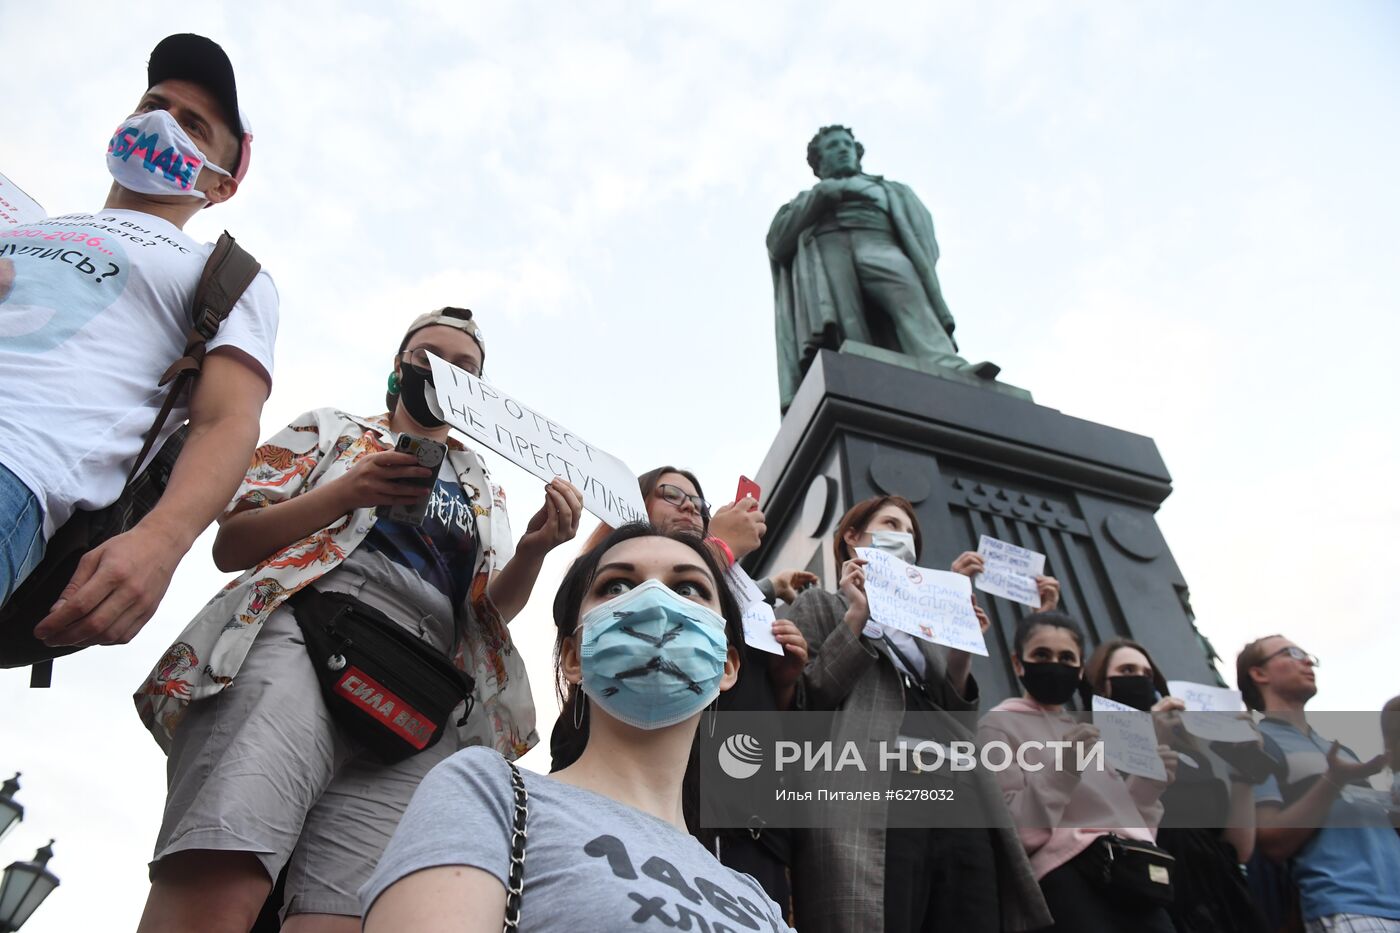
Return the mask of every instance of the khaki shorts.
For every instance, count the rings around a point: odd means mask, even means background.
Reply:
[[[288,867],[283,914],[316,913],[359,916],[358,889],[369,877],[424,774],[457,750],[457,729],[448,729],[436,745],[398,764],[385,765],[359,745],[330,716],[292,611],[284,606],[269,616],[232,685],[214,697],[191,705],[175,733],[167,768],[168,797],[151,867],[178,852],[193,850],[244,851],[256,855],[272,880]]]

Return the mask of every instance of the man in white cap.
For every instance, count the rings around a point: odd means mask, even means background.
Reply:
[[[232,65],[220,46],[205,37],[182,33],[160,41],[148,61],[148,89],[108,143],[107,163],[114,181],[101,212],[64,215],[0,231],[0,278],[9,283],[0,301],[0,605],[41,561],[46,543],[77,509],[100,509],[117,500],[167,393],[157,382],[183,351],[192,325],[192,299],[213,244],[199,244],[182,231],[197,211],[233,197],[248,167],[252,136],[239,109]],[[257,441],[261,408],[270,390],[279,300],[270,276],[260,272],[207,345],[208,355],[193,388],[175,407],[153,450],[188,418],[189,434],[160,501],[135,527],[87,553],[60,598],[34,632],[49,645],[80,646],[128,642],[153,615],[179,561],[236,490]]]

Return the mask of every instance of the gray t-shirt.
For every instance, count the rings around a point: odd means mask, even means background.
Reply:
[[[529,799],[524,878],[519,929],[524,933],[561,930],[612,931],[690,930],[717,933],[748,931],[790,931],[778,908],[752,877],[725,867],[695,839],[666,822],[608,798],[528,771],[522,771]],[[387,887],[417,870],[460,864],[480,868],[506,884],[514,802],[508,766],[499,754],[481,746],[460,751],[434,768],[421,783],[371,879],[359,892],[364,915]]]

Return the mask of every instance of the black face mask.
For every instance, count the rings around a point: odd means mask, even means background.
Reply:
[[[430,372],[405,364],[400,367],[400,400],[408,414],[420,425],[429,429],[443,426],[446,422],[433,413],[426,400],[426,394],[434,391]]]
[[[1055,662],[1030,662],[1022,660],[1024,673],[1020,676],[1020,681],[1032,698],[1043,705],[1058,706],[1068,702],[1075,694],[1081,682],[1081,668]]]
[[[1124,675],[1107,677],[1108,695],[1110,699],[1142,711],[1149,711],[1157,701],[1158,697],[1152,678],[1140,675]]]

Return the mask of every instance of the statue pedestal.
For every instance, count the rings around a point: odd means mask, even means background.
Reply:
[[[1185,583],[1154,520],[1155,513],[1171,491],[1170,477],[1152,439],[1083,420],[979,385],[857,355],[821,351],[813,362],[758,473],[768,528],[762,547],[744,561],[754,578],[792,566],[812,570],[832,589],[837,571],[830,539],[841,516],[853,503],[878,494],[900,494],[914,502],[923,534],[922,566],[945,569],[961,551],[975,550],[982,533],[1047,554],[1047,572],[1061,580],[1061,608],[1084,624],[1090,647],[1120,634],[1144,643],[1168,678],[1220,683],[1206,655],[1210,648],[1196,632]],[[1010,664],[1014,625],[1031,609],[978,591],[978,599],[993,621],[987,635],[990,658],[975,658],[973,670],[981,686],[983,710],[1020,690]]]
[[[1027,390],[1000,381],[983,379],[970,373],[953,370],[935,363],[900,352],[849,339],[842,342],[838,352],[843,354],[854,355],[894,365],[917,370],[927,374],[977,388],[989,390],[1027,401],[1032,401],[1031,393]]]

